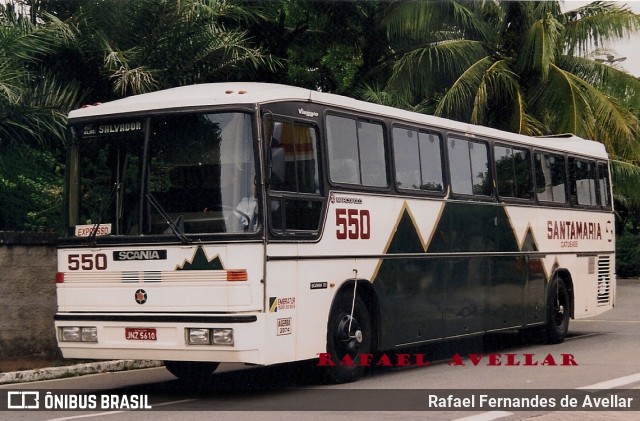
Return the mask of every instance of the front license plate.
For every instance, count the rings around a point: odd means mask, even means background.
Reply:
[[[155,328],[125,328],[125,340],[144,340],[153,341],[157,340],[157,333]]]

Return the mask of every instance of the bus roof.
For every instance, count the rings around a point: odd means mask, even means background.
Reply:
[[[286,85],[252,82],[225,82],[184,86],[132,96],[114,101],[87,106],[70,112],[69,117],[71,123],[101,117],[115,117],[153,111],[172,110],[236,104],[257,104],[281,101],[303,101],[334,106],[348,110],[365,112],[429,126],[440,129],[461,132],[468,136],[478,136],[520,143],[537,147],[557,150],[595,157],[602,159],[609,158],[603,145],[598,142],[583,139],[574,135],[564,135],[544,137],[532,137],[428,115],[362,101],[343,96],[315,91]]]

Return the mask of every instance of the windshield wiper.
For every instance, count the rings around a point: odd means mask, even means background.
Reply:
[[[147,193],[146,196],[149,201],[158,212],[160,215],[166,222],[173,233],[181,240],[183,244],[188,244],[190,241],[185,235],[182,231],[177,224],[182,220],[182,214],[174,223],[171,219],[162,206],[155,198],[151,193]]]
[[[104,201],[102,204],[98,216],[98,220],[93,226],[88,236],[86,241],[87,245],[95,245],[95,239],[97,235],[99,228],[102,224],[102,222],[104,211],[110,207],[120,188],[119,183],[114,183],[113,187],[109,193],[109,199],[105,207]]]

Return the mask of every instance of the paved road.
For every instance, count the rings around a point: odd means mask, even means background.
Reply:
[[[523,344],[517,335],[510,333],[494,335],[485,340],[457,341],[410,351],[423,353],[430,364],[426,367],[377,368],[356,383],[331,386],[318,385],[312,370],[304,364],[292,364],[276,367],[249,368],[236,365],[221,366],[212,383],[197,391],[177,381],[163,368],[94,375],[78,378],[19,385],[23,389],[45,391],[64,389],[75,389],[90,393],[132,397],[143,394],[155,411],[76,411],[8,412],[0,415],[2,419],[31,420],[62,420],[81,419],[88,417],[118,421],[132,419],[149,420],[190,419],[268,420],[293,419],[415,419],[479,421],[495,419],[508,420],[524,419],[543,420],[634,420],[640,418],[640,412],[608,411],[583,411],[563,412],[547,409],[536,411],[519,411],[511,409],[496,411],[479,410],[473,411],[452,410],[450,406],[438,411],[425,409],[428,394],[463,396],[465,388],[478,399],[481,394],[495,394],[506,397],[515,392],[530,398],[545,390],[556,399],[567,394],[587,393],[584,388],[601,390],[591,396],[601,398],[614,394],[621,400],[632,396],[640,406],[640,361],[637,350],[640,338],[640,282],[636,280],[619,280],[618,285],[618,302],[616,309],[595,318],[570,322],[570,336],[564,343],[552,346]],[[278,410],[303,410],[313,408],[329,411],[283,412]],[[550,355],[556,365],[541,364]],[[406,411],[397,411],[397,405],[406,405]],[[489,353],[500,354],[492,360]]]

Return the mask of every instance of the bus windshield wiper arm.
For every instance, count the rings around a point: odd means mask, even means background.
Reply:
[[[166,222],[172,231],[184,244],[188,244],[190,241],[180,229],[177,224],[172,221],[170,217],[163,208],[161,204],[155,198],[151,193],[147,193],[146,196],[149,201],[158,212],[160,215]]]
[[[106,208],[108,210],[121,187],[119,183],[115,183],[109,193],[109,200],[105,206],[104,201],[102,204],[99,211],[98,220],[93,226],[88,236],[86,241],[87,245],[95,245],[95,239],[97,235],[99,228],[102,224],[103,215]]]

